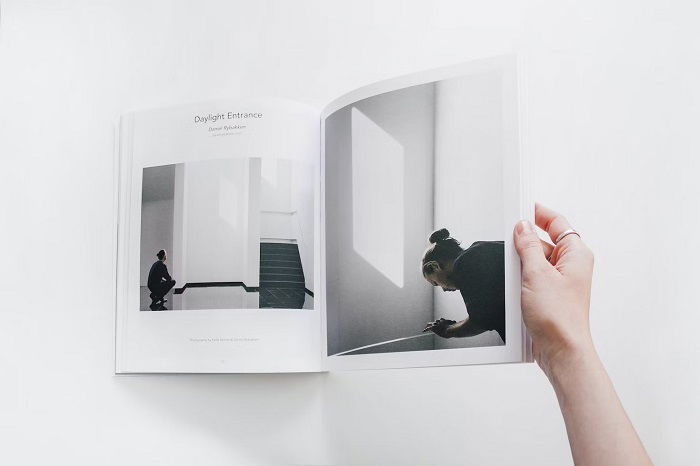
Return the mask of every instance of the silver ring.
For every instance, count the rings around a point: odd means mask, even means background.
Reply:
[[[580,237],[579,233],[572,229],[567,229],[558,235],[558,236],[554,242],[555,245],[559,243],[562,239],[569,235],[574,234]]]

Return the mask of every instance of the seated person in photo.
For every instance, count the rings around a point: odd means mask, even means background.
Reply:
[[[166,250],[160,250],[157,254],[158,259],[151,267],[149,272],[147,284],[149,289],[151,292],[150,297],[152,300],[151,307],[164,304],[168,300],[163,297],[172,289],[176,282],[171,277],[168,272],[165,262],[167,258]]]
[[[443,228],[432,233],[429,239],[431,245],[426,251],[422,260],[422,270],[424,278],[434,286],[439,286],[445,291],[460,291],[468,314],[467,318],[459,322],[442,318],[428,324],[423,331],[431,331],[441,337],[446,338],[473,336],[491,330],[496,330],[505,343],[505,288],[504,265],[504,241],[477,241],[464,250],[457,240],[449,236],[449,231]]]

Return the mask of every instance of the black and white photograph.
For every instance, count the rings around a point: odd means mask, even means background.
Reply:
[[[140,311],[222,309],[314,309],[314,208],[312,168],[296,160],[269,158],[232,158],[199,161],[143,168],[142,184],[140,255]]]
[[[497,68],[482,72],[403,88],[365,98],[331,113],[325,121],[325,201],[328,355],[352,355],[505,345],[504,234],[504,189],[503,174],[504,138],[502,77]]]

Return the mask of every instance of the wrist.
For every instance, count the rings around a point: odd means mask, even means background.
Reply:
[[[542,369],[553,384],[570,375],[574,372],[582,368],[589,366],[599,360],[599,358],[591,340],[587,339],[580,342],[566,344],[554,349],[550,349],[546,354],[541,354],[538,360]]]

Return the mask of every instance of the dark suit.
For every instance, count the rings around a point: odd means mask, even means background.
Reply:
[[[160,299],[164,297],[176,283],[168,273],[167,267],[163,261],[158,260],[151,266],[148,277],[147,285],[152,294],[152,299],[156,300],[156,298]]]

